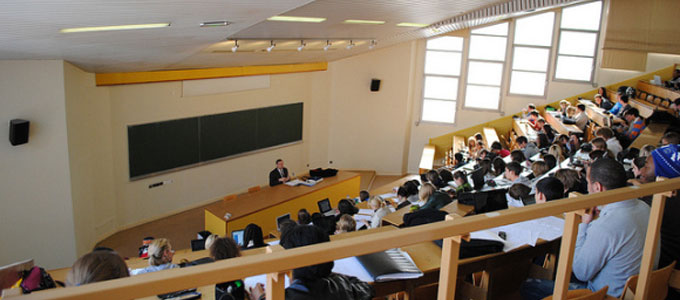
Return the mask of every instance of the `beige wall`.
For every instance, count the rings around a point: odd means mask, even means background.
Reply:
[[[0,243],[2,247],[0,254],[0,266],[23,259],[35,258],[38,265],[49,268],[61,267],[71,265],[76,258],[73,213],[69,166],[64,88],[64,69],[62,61],[0,61],[0,173]],[[29,140],[27,144],[12,147],[8,140],[8,121],[17,118],[31,120]]]
[[[113,184],[113,165],[109,92],[108,88],[97,88],[94,83],[94,74],[87,73],[68,63],[64,63],[64,85],[66,105],[66,115],[68,135],[69,161],[71,172],[71,180],[74,222],[77,254],[81,255],[92,249],[98,238],[111,233],[117,229],[116,208],[116,202]]]
[[[328,68],[331,75],[330,95],[331,99],[330,137],[328,149],[328,158],[333,161],[333,167],[343,169],[376,170],[378,174],[391,174],[400,175],[404,173],[404,161],[408,151],[408,134],[410,118],[410,100],[415,49],[415,42],[409,42],[330,63]],[[381,79],[380,92],[371,92],[369,88],[372,78]]]

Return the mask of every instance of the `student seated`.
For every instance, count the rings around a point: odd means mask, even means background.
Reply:
[[[633,142],[646,127],[645,120],[641,117],[640,117],[638,109],[634,108],[631,108],[624,113],[624,118],[628,124],[627,128],[622,128],[621,133],[626,139],[629,143]]]
[[[312,224],[317,227],[321,229],[324,232],[329,235],[333,235],[336,229],[336,225],[337,221],[335,216],[324,216],[319,213],[314,213],[312,216]]]
[[[379,196],[375,196],[369,201],[369,206],[373,211],[373,215],[370,222],[370,228],[376,228],[381,226],[382,221],[383,217],[392,212],[387,206],[384,199]]]
[[[573,277],[579,281],[571,282],[569,289],[580,289],[587,288],[593,291],[599,290],[605,286],[609,287],[607,294],[613,297],[618,297],[622,294],[624,285],[628,277],[639,273],[645,238],[650,212],[650,208],[643,202],[636,199],[631,199],[605,205],[601,209],[593,207],[590,212],[582,217],[582,222],[579,226],[573,261]],[[627,179],[623,165],[611,159],[603,158],[591,163],[588,179],[588,190],[592,194],[625,187]],[[554,281],[535,279],[528,279],[521,288],[521,292],[524,299],[541,299],[553,293]]]
[[[574,119],[575,123],[575,124],[581,131],[585,131],[586,128],[588,123],[589,119],[586,113],[586,106],[583,104],[578,104],[577,107],[577,114]]]
[[[522,117],[524,118],[528,118],[531,113],[536,111],[536,107],[533,103],[529,103],[526,108],[523,108],[522,111]]]
[[[554,155],[550,154],[544,154],[542,158],[545,163],[546,163],[549,170],[552,170],[557,164],[557,160]]]
[[[567,195],[572,192],[578,192],[582,194],[588,194],[587,186],[587,182],[580,175],[576,170],[570,169],[560,169],[555,172],[554,177],[559,180],[563,184],[564,190],[564,195]]]
[[[492,143],[491,148],[491,152],[492,152],[497,156],[498,156],[502,158],[506,157],[510,155],[510,151],[506,149],[502,148],[502,146],[500,142],[496,141],[497,142]]]
[[[447,186],[447,183],[443,182],[441,178],[440,177],[438,172],[434,170],[429,170],[426,174],[429,183],[435,185],[438,189]]]
[[[618,117],[621,117],[625,111],[631,108],[631,107],[629,103],[629,97],[626,95],[621,94],[617,94],[617,96],[619,100],[618,101],[609,112],[614,115]]]
[[[612,102],[608,94],[606,87],[602,86],[600,88],[599,86],[597,93],[601,96],[603,100],[607,100],[610,104]],[[613,106],[613,103],[612,104]]]
[[[671,144],[675,145],[680,144],[680,134],[676,132],[672,131],[670,131],[665,133],[661,140],[661,145],[664,146]]]
[[[550,124],[547,124],[543,125],[543,130],[541,131],[540,132],[545,134],[549,141],[554,141],[555,135],[555,133],[551,125]]]
[[[448,183],[452,181],[453,181],[453,177],[451,171],[448,170],[444,168],[443,168],[439,170],[439,176],[444,186],[448,186]]]
[[[318,299],[339,300],[369,300],[373,298],[374,294],[373,288],[367,283],[361,281],[357,278],[332,272],[334,261],[320,264],[298,268],[293,270],[293,277],[289,287],[285,289],[285,299],[306,300]],[[298,225],[281,237],[281,246],[286,249],[301,247],[330,241],[329,236],[315,226],[302,226]],[[258,283],[255,287],[250,289],[252,300],[260,300],[265,299],[264,286]]]
[[[540,149],[546,149],[552,144],[545,133],[539,133],[537,136],[537,140],[538,142],[537,147]]]
[[[609,100],[605,98],[600,94],[595,94],[594,99],[594,100],[598,107],[599,107],[605,110],[609,110],[612,109],[613,105]]]
[[[311,222],[311,217],[308,211],[304,208],[303,208],[298,211],[298,224],[301,225],[309,225]]]
[[[411,203],[408,199],[409,194],[407,188],[404,186],[400,186],[397,191],[397,210],[407,206],[411,205]]]
[[[516,138],[516,143],[517,145],[521,150],[524,155],[524,157],[528,159],[529,158],[533,157],[535,154],[539,153],[539,149],[535,143],[531,142],[529,142],[527,138],[524,136],[520,136]]]
[[[468,179],[465,173],[461,171],[456,171],[453,175],[454,181],[456,185],[455,191],[456,195],[463,192],[468,192],[472,191],[472,187],[468,181]]]
[[[209,249],[210,256],[213,260],[217,261],[241,256],[237,243],[229,237],[216,239]],[[215,299],[229,299],[240,300],[245,299],[246,295],[245,290],[245,283],[241,280],[235,280],[229,282],[219,283],[215,285]]]
[[[338,204],[338,212],[339,210],[338,220],[340,215],[345,214],[352,216],[358,212],[359,210],[354,204],[347,199],[341,199]]]
[[[656,149],[656,147],[652,145],[646,144],[642,146],[638,155],[640,157],[647,157],[651,156],[651,152]]]
[[[359,193],[359,201],[361,202],[368,201],[370,199],[370,195],[368,191],[364,190],[361,190]]]
[[[505,173],[504,171],[504,177],[508,180],[514,184],[517,183],[526,185],[530,187],[531,186],[531,182],[525,177],[520,175],[522,172],[523,168],[519,163],[515,162],[511,162],[506,165]]]
[[[137,275],[152,272],[169,269],[175,268],[179,268],[179,265],[173,264],[172,261],[174,255],[174,251],[170,243],[167,239],[163,238],[159,238],[154,240],[149,246],[148,250],[149,256],[149,267],[131,270],[130,275]]]
[[[479,162],[478,168],[480,168],[484,170],[480,172],[484,175],[484,180],[485,182],[493,179],[498,175],[495,175],[495,171],[492,166],[491,160],[489,159],[484,159]]]
[[[559,101],[559,112],[562,116],[563,118],[567,116],[567,109],[571,104],[570,102],[564,99]]]
[[[261,227],[253,223],[248,224],[244,230],[244,235],[243,248],[244,250],[249,249],[259,248],[264,247],[269,245],[263,242],[263,233]]]
[[[405,187],[408,194],[407,200],[412,203],[418,202],[419,198],[419,195],[418,197],[420,183],[416,180],[412,180],[407,182],[402,185]]]
[[[521,164],[525,163],[527,160],[527,158],[524,153],[520,150],[513,150],[510,155],[511,157],[511,161],[517,162]]]
[[[605,140],[606,142],[606,149],[610,151],[615,159],[623,149],[619,141],[615,138],[614,133],[611,128],[603,127],[596,130],[595,135]],[[601,151],[602,149],[597,148]]]
[[[67,274],[66,286],[79,286],[91,283],[126,277],[130,277],[127,265],[117,252],[110,251],[94,251],[84,255],[75,262]]]
[[[525,202],[531,202],[531,196],[530,194],[532,189],[524,184],[516,183],[509,187],[508,192],[506,199],[508,207],[521,207],[525,206]]]
[[[560,144],[555,143],[550,146],[548,150],[548,153],[556,157],[556,158],[559,162],[564,161],[566,157],[565,156],[563,150],[563,149]]]
[[[504,160],[499,157],[497,157],[493,159],[492,163],[493,171],[491,172],[493,176],[492,177],[487,179],[485,178],[486,180],[490,180],[500,175],[504,172],[506,164]]]
[[[334,234],[338,234],[355,231],[357,226],[356,222],[352,216],[345,214],[343,214],[339,219],[336,224],[336,229],[334,233]]]
[[[432,184],[426,183],[421,188],[419,194],[421,204],[422,202],[426,203],[419,209],[426,209],[430,208],[436,210],[440,209],[446,205],[452,202],[452,199],[445,193],[436,190],[436,189]]]
[[[608,146],[605,139],[601,137],[597,137],[590,141],[590,143],[592,146],[592,151],[602,151],[606,153],[608,156],[609,151],[608,150]]]
[[[463,153],[459,152],[458,152],[454,154],[454,167],[452,168],[456,169],[461,167],[466,164]]]
[[[540,116],[538,112],[536,111],[532,111],[528,114],[527,119],[527,120],[532,129],[537,130],[537,122]]]
[[[643,156],[641,156],[634,159],[633,158],[631,171],[632,173],[632,178],[630,179],[640,179],[641,175],[641,171],[645,166],[647,159],[647,157]]]
[[[546,125],[546,123],[545,119],[539,117],[536,122],[536,125],[534,129],[535,130],[539,132],[544,132],[544,129]]]
[[[561,181],[554,177],[547,177],[542,179],[536,183],[536,191],[535,200],[536,204],[546,203],[545,202],[564,198],[564,187]]]
[[[215,234],[211,234],[205,239],[204,248],[206,249],[210,249],[210,248],[215,241],[219,238],[219,236]]]
[[[551,170],[545,161],[538,160],[538,161],[533,162],[531,166],[532,174],[532,178],[529,179],[536,179],[547,173]]]

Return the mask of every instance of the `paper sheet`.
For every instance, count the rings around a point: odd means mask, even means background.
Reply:
[[[393,198],[397,198],[397,194],[395,193],[388,193],[384,194],[378,195],[382,198],[386,200],[386,199]]]
[[[246,291],[247,291],[251,288],[255,287],[257,283],[262,283],[260,284],[265,285],[266,281],[266,274],[261,274],[263,275],[259,275],[245,278],[244,281]],[[290,286],[290,281],[289,277],[285,274],[285,281],[284,285],[286,288]]]
[[[524,245],[536,246],[535,245],[539,238],[548,241],[552,241],[562,236],[564,225],[564,220],[556,217],[544,217],[546,218],[537,219],[498,227],[490,229],[489,230],[497,235],[500,231],[506,232],[506,237],[504,251],[507,252],[518,248]]]
[[[372,209],[359,209],[358,214],[371,216],[375,213],[374,212]]]
[[[353,216],[355,221],[358,223],[362,220],[369,221],[370,221],[372,217],[371,216],[356,214]]]
[[[373,282],[373,279],[360,262],[354,257],[349,257],[334,261],[334,266],[332,272],[356,277],[360,280],[366,282]]]

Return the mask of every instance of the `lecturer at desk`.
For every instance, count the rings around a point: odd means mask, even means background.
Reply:
[[[284,167],[284,163],[282,159],[277,159],[276,162],[276,168],[271,171],[269,175],[269,185],[271,186],[275,186],[286,182],[290,180],[291,179],[288,172],[287,168]]]

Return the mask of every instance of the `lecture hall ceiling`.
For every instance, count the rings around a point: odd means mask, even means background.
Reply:
[[[283,0],[202,0],[2,0],[0,4],[0,59],[65,59],[87,71],[100,73],[279,64],[331,61],[369,51],[370,42],[375,40],[375,49],[397,43],[430,36],[452,29],[450,20],[484,9],[491,13],[500,12],[490,8],[504,5],[507,10],[517,9],[511,2],[525,3],[533,1],[483,0]],[[171,26],[163,28],[135,30],[77,33],[60,33],[60,29],[77,27],[155,23],[170,22]],[[323,23],[295,23],[268,21],[267,18],[279,15],[327,18]],[[386,22],[380,25],[345,24],[346,19],[377,20]],[[231,23],[224,27],[199,27],[200,22],[225,20]],[[570,0],[534,0],[539,5],[574,2]],[[418,23],[432,25],[424,28],[395,26],[402,22]],[[274,39],[276,46],[270,53],[264,50],[270,43]],[[235,39],[239,39],[239,47],[235,53],[231,51]],[[494,18],[474,18],[474,22],[489,22]],[[306,46],[301,52],[295,49],[303,42]],[[351,40],[356,46],[348,50],[346,46]],[[327,52],[322,49],[329,40],[331,44]]]

